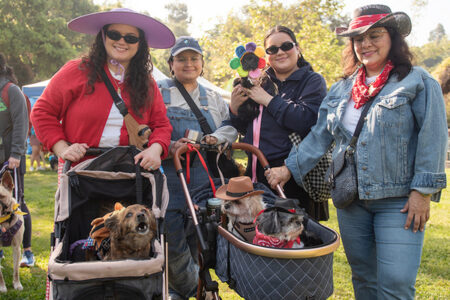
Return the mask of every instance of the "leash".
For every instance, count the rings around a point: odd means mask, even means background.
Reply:
[[[216,192],[216,188],[212,179],[212,178],[209,173],[208,168],[204,159],[200,153],[192,144],[188,143],[187,146],[188,146],[188,150],[186,152],[186,181],[189,185],[190,181],[190,153],[194,151],[198,154],[199,159],[203,167],[207,173],[211,186],[213,193],[213,197],[215,197]]]

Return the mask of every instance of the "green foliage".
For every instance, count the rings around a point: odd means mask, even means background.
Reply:
[[[434,42],[439,43],[441,40],[446,38],[446,35],[445,30],[442,24],[440,22],[435,29],[430,32],[429,39],[430,42]]]
[[[227,64],[234,55],[234,49],[239,45],[244,45],[248,42],[253,41],[258,45],[263,46],[264,35],[268,30],[276,25],[285,25],[294,31],[301,50],[306,60],[310,62],[315,70],[323,75],[330,86],[341,75],[340,58],[342,47],[334,33],[334,27],[346,23],[346,19],[340,17],[343,4],[336,0],[302,0],[290,5],[285,5],[279,0],[266,0],[258,1],[252,0],[249,5],[244,6],[240,14],[229,14],[225,22],[218,24],[200,40],[205,53],[205,77],[216,84],[223,87],[236,75]]]
[[[432,74],[432,75],[439,83],[441,87],[443,93],[446,106],[447,122],[449,129],[450,127],[450,57],[447,57],[442,63],[438,65]]]
[[[86,50],[90,37],[70,31],[67,27],[67,22],[76,16],[97,11],[98,7],[94,5],[92,0],[69,0],[65,1],[49,0],[1,0],[0,5],[0,26],[2,34],[0,41],[0,49],[5,55],[9,64],[13,66],[21,85],[35,81],[47,79],[52,75],[68,60],[75,57]]]
[[[414,59],[413,64],[421,66],[428,70],[430,73],[444,60],[450,56],[450,40],[445,36],[438,42],[431,42],[419,47],[411,47],[411,50],[414,55]]]
[[[188,30],[188,27],[191,22],[191,18],[189,15],[188,8],[185,3],[172,2],[164,6],[168,12],[168,16],[166,20],[162,22],[169,27],[173,32],[176,38],[182,36],[189,36],[190,34]],[[167,61],[170,55],[170,49],[151,49],[152,61],[155,66],[162,72],[169,77],[170,71]]]

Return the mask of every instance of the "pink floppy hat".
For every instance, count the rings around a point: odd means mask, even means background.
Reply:
[[[93,13],[81,16],[71,20],[68,24],[68,28],[74,31],[94,35],[98,34],[105,24],[125,24],[137,27],[143,31],[148,44],[152,48],[163,49],[172,47],[175,42],[175,37],[171,30],[165,25],[149,16],[139,13],[127,8],[116,8],[109,11]]]

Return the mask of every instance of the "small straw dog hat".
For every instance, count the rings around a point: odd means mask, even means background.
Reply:
[[[234,177],[229,180],[228,184],[222,185],[216,192],[216,198],[219,198],[223,200],[237,200],[254,195],[259,195],[265,192],[261,190],[254,190],[252,181],[251,181],[250,177],[246,176],[241,176],[239,177]]]

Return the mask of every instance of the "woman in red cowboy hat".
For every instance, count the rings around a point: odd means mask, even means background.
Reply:
[[[356,128],[361,130],[354,148],[354,158],[357,186],[355,190],[356,200],[344,206],[336,203],[339,226],[346,255],[352,269],[352,278],[356,299],[414,299],[416,277],[420,263],[425,227],[430,215],[430,200],[439,201],[442,189],[446,187],[445,158],[447,139],[447,127],[443,97],[438,83],[424,70],[419,67],[413,67],[411,61],[412,57],[404,37],[411,32],[411,21],[404,12],[392,13],[389,7],[382,5],[368,5],[356,9],[349,27],[336,29],[337,35],[349,37],[347,46],[344,51],[344,79],[332,86],[321,106],[317,123],[298,148],[294,148],[285,162],[285,166],[266,172],[270,185],[282,184],[292,177],[301,185],[304,176],[327,150],[332,143],[336,144],[333,154],[334,160],[347,150]],[[357,125],[364,108],[368,109],[366,117],[361,119],[362,126]]]
[[[141,165],[144,169],[155,170],[161,165],[161,157],[167,156],[172,128],[166,115],[166,111],[161,95],[151,74],[152,64],[148,48],[170,48],[175,40],[173,33],[165,25],[150,17],[125,8],[118,8],[110,11],[94,13],[78,17],[67,23],[70,29],[78,32],[97,35],[88,55],[83,58],[69,61],[54,75],[43,94],[34,105],[31,117],[39,140],[60,158],[74,162],[81,161],[88,147],[111,147],[129,144],[129,138],[123,115],[114,104],[113,99],[101,77],[102,72],[107,76],[117,94],[122,98],[130,115],[140,124],[146,124],[152,132],[146,148],[135,157],[136,162],[142,158]]]

